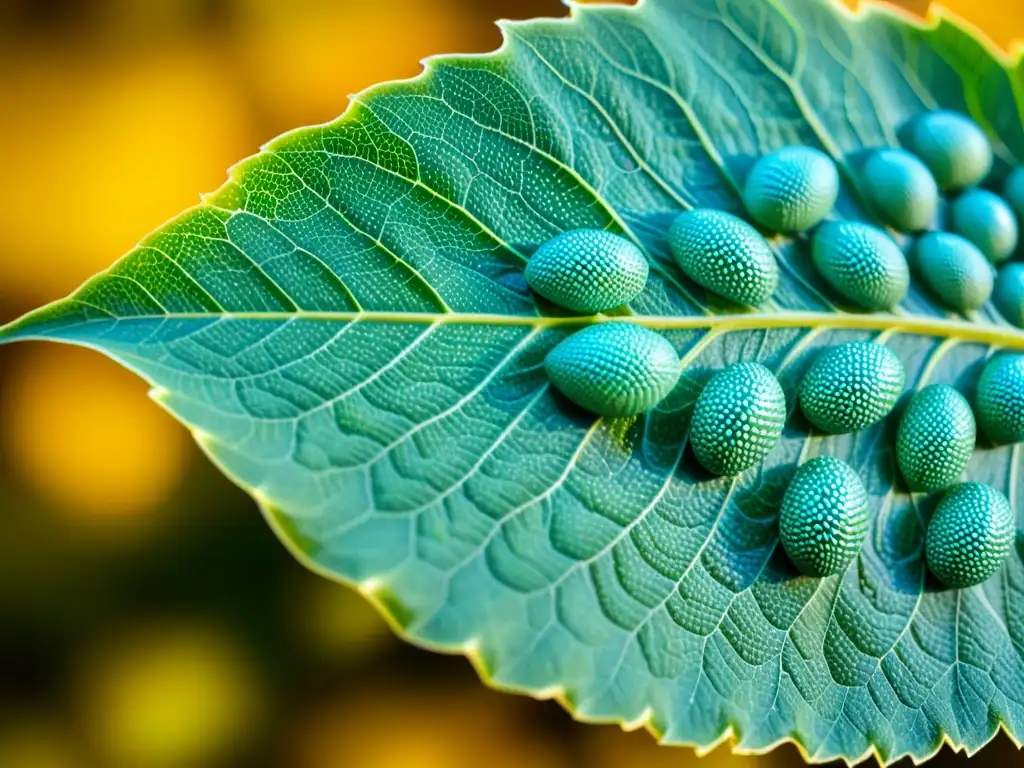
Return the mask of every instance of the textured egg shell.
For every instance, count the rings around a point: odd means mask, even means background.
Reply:
[[[551,350],[545,360],[545,369],[554,387],[574,403],[596,414],[613,417],[636,415],[653,407],[672,390],[680,376],[681,362],[674,348],[662,335],[643,327],[628,323],[615,322],[592,325],[570,335]]]
[[[970,460],[976,442],[976,426],[973,413],[967,400],[953,387],[943,384],[935,384],[918,391],[910,401],[901,419],[897,437],[897,458],[900,469],[910,488],[917,491],[931,491],[946,488],[957,480]]]
[[[705,289],[738,303],[754,306],[761,305],[771,297],[777,287],[779,279],[778,265],[766,240],[754,227],[736,216],[715,209],[697,209],[679,214],[669,231],[669,241],[674,257],[685,274]]]
[[[950,229],[971,242],[993,263],[1001,263],[1010,257],[1016,249],[1018,241],[1018,225],[1015,213],[1003,199],[991,192],[981,189],[975,189],[964,193],[955,200],[950,209]]]
[[[910,282],[910,271],[904,254],[895,242],[884,231],[863,223],[850,221],[835,221],[823,224],[815,233],[812,246],[812,259],[821,276],[839,293],[858,306],[875,311],[892,309],[906,296]]]
[[[922,236],[915,245],[915,263],[923,281],[933,294],[952,309],[961,312],[976,310],[987,302],[992,293],[994,280],[992,267],[977,247],[959,235],[945,232],[931,232]]]
[[[748,174],[744,189],[744,202],[753,219],[768,229],[783,232],[800,232],[811,228],[829,214],[835,204],[839,190],[839,175],[835,163],[828,155],[809,147],[793,146],[783,148],[759,159]]]
[[[606,311],[624,304],[636,297],[645,287],[649,271],[647,259],[637,246],[630,241],[611,232],[588,229],[578,229],[561,233],[539,247],[527,264],[524,275],[527,283],[534,291],[557,305],[576,312],[591,313]]]
[[[982,483],[965,482],[951,488],[937,507],[929,523],[926,536],[926,559],[931,572],[948,587],[965,588],[982,583],[1000,570],[1014,543],[1015,531],[1013,512],[1007,499],[1003,494]]]
[[[735,475],[761,462],[774,447],[781,435],[786,416],[786,402],[781,386],[771,371],[756,362],[745,362],[732,365],[716,374],[705,386],[695,406],[690,427],[690,443],[699,462],[710,472],[720,475]]]
[[[901,395],[905,382],[905,370],[898,357],[886,346],[870,342],[855,341],[842,344],[821,354],[804,376],[799,391],[799,401],[802,411],[814,425],[827,432],[841,434],[865,428],[879,421],[891,411]]]
[[[978,424],[983,434],[994,443],[1002,445],[1024,441],[1024,356],[1010,353],[1002,353],[994,356],[986,363],[978,382],[975,402]]]
[[[1024,220],[1024,165],[1014,169],[1009,175],[1004,183],[1003,192],[1003,197],[1015,212],[1019,220]]]
[[[873,153],[864,167],[864,187],[866,195],[880,216],[890,225],[902,231],[917,231],[927,228],[935,219],[938,207],[939,193],[937,183],[926,165],[911,153],[897,149],[883,149]]]
[[[780,539],[789,558],[800,571],[810,576],[823,577],[842,572],[858,554],[869,529],[869,509],[867,492],[859,476],[848,464],[832,456],[820,456],[804,463],[797,470],[785,493],[780,513]]]
[[[974,121],[962,114],[944,110],[939,110],[922,115],[911,122],[902,132],[905,146],[928,166],[941,189],[948,191],[962,189],[978,184],[987,176],[992,166],[992,148],[986,135]]]
[[[993,290],[992,301],[1005,319],[1017,327],[1024,328],[1024,264],[1018,263],[1010,263],[1001,267],[998,271]]]

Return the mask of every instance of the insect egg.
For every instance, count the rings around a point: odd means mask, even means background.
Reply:
[[[928,525],[926,536],[926,559],[931,572],[948,587],[965,588],[984,582],[1001,568],[1013,545],[1015,534],[1013,512],[1007,499],[1003,494],[984,484],[976,482],[964,482],[951,488],[937,507]]]
[[[978,381],[975,405],[979,426],[984,434],[995,444],[1009,444],[1024,441],[1024,355],[1003,353],[994,356],[987,362]]]
[[[858,554],[868,531],[869,523],[868,496],[860,477],[848,464],[832,456],[820,456],[804,463],[797,470],[784,495],[779,520],[781,541],[788,556],[800,571],[810,576],[823,577],[841,572]]]
[[[923,280],[934,295],[950,307],[960,312],[976,310],[985,304],[991,295],[993,287],[993,269],[982,253],[971,243],[959,235],[945,232],[929,232],[920,238],[915,245],[915,264]]]
[[[751,216],[764,227],[778,232],[800,232],[813,227],[831,211],[837,199],[839,188],[839,177],[835,162],[827,155],[810,147],[792,146],[783,148],[759,159],[750,172],[745,182],[744,201]]]
[[[1024,220],[1024,165],[1013,170],[1006,179],[1003,189],[1003,197],[1015,212],[1019,220]]]
[[[766,241],[756,229],[742,219],[722,211],[711,209],[697,209],[679,214],[669,231],[669,244],[675,258],[685,274],[706,289],[738,303],[754,306],[762,304],[770,298],[778,285],[779,277],[778,265]]]
[[[894,308],[906,295],[910,282],[909,268],[905,256],[893,240],[882,230],[862,223],[849,221],[834,221],[823,224],[815,233],[812,246],[812,259],[821,276],[843,296],[864,309],[875,310],[888,310]]]
[[[904,145],[928,166],[941,189],[946,190],[957,190],[972,186],[982,181],[989,174],[993,159],[991,146],[985,134],[976,123],[966,116],[952,111],[938,110],[920,116],[909,123],[901,132]]]
[[[591,325],[567,337],[548,353],[544,365],[550,380],[557,390],[579,406],[602,416],[618,417],[635,415],[650,409],[672,390],[680,376],[681,362],[674,348],[662,335],[641,326],[620,322]]]
[[[637,296],[645,287],[649,270],[648,262],[640,249],[629,240],[605,230],[578,229],[561,233],[541,246],[527,263],[524,275],[528,285],[537,293],[556,304],[570,310],[589,314],[608,310],[626,303]]]
[[[991,192],[981,189],[973,189],[958,197],[951,206],[950,217],[950,229],[971,242],[993,263],[1001,263],[1010,257],[1016,248],[1018,240],[1018,224],[1014,212],[1003,199]]]
[[[938,187],[928,167],[912,154],[901,149],[883,149],[873,153],[864,167],[864,181],[865,193],[879,214],[888,224],[902,231],[917,231],[927,228],[935,218],[938,207],[939,197]]]
[[[784,394],[775,376],[766,367],[754,362],[744,362],[732,365],[717,373],[705,386],[695,405],[690,428],[690,443],[699,462],[710,472],[720,475],[735,475],[757,464],[773,449],[781,434],[786,416],[786,406]]]
[[[648,264],[643,254],[633,243],[613,233],[599,229],[572,229],[557,235],[539,248],[526,264],[525,276],[527,285],[549,301],[576,312],[601,312],[624,304],[637,296],[647,283]]]
[[[1003,266],[999,269],[995,282],[992,297],[993,303],[1005,319],[1018,327],[1024,328],[1024,264],[1018,263],[1011,263]]]
[[[936,384],[924,388],[914,395],[901,419],[897,437],[897,460],[901,471],[912,490],[923,491],[939,490],[953,484],[967,466],[975,445],[976,427],[974,416],[966,399],[954,388],[944,384]]]
[[[803,378],[799,392],[799,400],[802,411],[813,424],[826,432],[841,434],[865,428],[877,422],[890,412],[899,398],[905,384],[905,370],[898,357],[886,346],[870,342],[853,341],[842,344],[821,354]]]

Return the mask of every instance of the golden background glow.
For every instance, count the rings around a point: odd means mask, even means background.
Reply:
[[[147,398],[145,384],[93,352],[25,344],[0,353],[0,768],[198,768],[219,766],[323,768],[446,768],[686,766],[759,768],[802,764],[791,746],[763,758],[736,758],[724,746],[698,762],[691,750],[658,749],[647,734],[574,724],[556,705],[498,694],[481,687],[465,660],[427,654],[399,643],[361,597],[302,570],[273,538],[250,501],[208,466],[183,429]],[[492,18],[564,14],[558,0],[0,0],[0,322],[63,295],[129,249],[140,237],[223,182],[226,168],[286,129],[330,119],[344,111],[346,95],[383,80],[413,76],[427,54],[491,50],[500,42]],[[948,4],[1005,46],[1024,33],[1024,3],[999,0],[949,0]],[[984,753],[991,759],[1020,760],[1003,738]],[[906,6],[922,13],[926,3],[908,0]]]

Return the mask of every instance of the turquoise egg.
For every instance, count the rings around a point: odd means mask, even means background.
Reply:
[[[934,384],[921,389],[912,397],[901,419],[897,437],[897,460],[901,471],[911,489],[917,491],[931,491],[943,489],[955,482],[967,466],[975,446],[976,434],[975,418],[968,402],[956,389],[945,384]]]
[[[1008,263],[999,268],[995,281],[992,300],[1002,316],[1008,321],[1017,327],[1024,328],[1024,264],[1018,263]]]
[[[625,304],[641,293],[645,287],[649,271],[648,261],[642,251],[632,242],[611,232],[588,229],[578,229],[561,233],[542,245],[529,260],[525,269],[525,279],[530,288],[548,300],[566,309],[588,314],[606,311]]]
[[[786,402],[781,386],[771,371],[756,362],[745,362],[732,365],[716,374],[704,387],[695,406],[691,423],[689,439],[697,460],[710,472],[720,475],[735,475],[761,462],[774,447],[781,435],[786,416]]]
[[[1009,353],[997,353],[986,363],[978,382],[975,402],[978,424],[985,436],[996,445],[1010,444],[1024,441],[1024,355]]]
[[[928,167],[914,155],[901,149],[883,149],[873,152],[864,167],[864,192],[876,211],[887,224],[901,231],[919,231],[927,228],[935,221],[939,200],[939,192],[937,184]]]
[[[993,268],[977,247],[959,235],[945,232],[931,232],[922,236],[914,246],[915,264],[922,280],[933,294],[950,308],[962,313],[978,309],[988,301],[993,289]]]
[[[673,389],[681,374],[681,362],[674,348],[662,335],[638,325],[622,322],[608,322],[589,326],[570,335],[553,348],[546,357],[544,365],[549,378],[555,388],[570,400],[585,409],[602,416],[617,417],[636,415],[652,408]]]
[[[669,243],[674,257],[685,274],[705,289],[738,303],[754,306],[762,305],[773,295],[779,280],[778,264],[766,240],[754,227],[736,216],[715,209],[697,209],[679,214],[669,231]]]
[[[770,230],[781,232],[800,232],[811,228],[827,216],[834,206],[839,193],[839,174],[833,159],[819,150],[801,146],[790,146],[781,149],[759,159],[747,176],[744,189],[744,200],[748,211],[755,221]]]
[[[974,189],[966,192],[955,200],[950,209],[950,229],[971,242],[993,263],[1001,263],[1010,257],[1015,250],[1018,242],[1018,223],[1015,213],[1003,199],[991,192],[981,189]]]
[[[829,433],[841,434],[863,429],[876,423],[891,411],[901,395],[905,382],[905,369],[893,351],[884,345],[863,341],[852,341],[837,346],[822,353],[803,377],[798,396],[802,411],[814,425]]]
[[[812,245],[812,259],[821,276],[839,293],[857,306],[873,311],[892,310],[906,296],[910,282],[910,271],[904,254],[894,241],[884,231],[863,223],[851,221],[830,221],[822,225],[815,233]]]
[[[856,471],[842,460],[831,456],[820,456],[807,461],[798,468],[785,493],[779,517],[780,539],[789,558],[802,573],[810,576],[823,577],[841,573],[859,553],[869,529],[869,508],[867,492]]]
[[[1003,190],[1003,197],[1015,212],[1019,220],[1024,221],[1024,167],[1016,167],[1008,176],[1004,183]]]
[[[1008,501],[1002,493],[984,484],[976,482],[965,482],[951,488],[937,507],[928,525],[926,536],[926,561],[932,573],[949,588],[967,588],[984,582],[1000,570],[1013,546],[1015,535],[1014,515]]]
[[[993,157],[991,145],[986,135],[976,123],[967,116],[951,111],[939,110],[920,115],[901,130],[901,137],[906,148],[920,158],[929,168],[941,189],[946,191],[963,189],[977,184],[984,180],[992,167]]]

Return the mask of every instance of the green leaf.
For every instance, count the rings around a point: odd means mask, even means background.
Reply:
[[[752,159],[787,143],[818,146],[839,160],[847,180],[838,215],[866,219],[853,182],[858,149],[896,143],[896,125],[936,106],[969,112],[993,136],[999,175],[1024,155],[1021,70],[943,15],[923,25],[875,6],[856,17],[827,0],[647,0],[639,8],[575,7],[569,20],[504,24],[505,45],[492,56],[434,58],[421,77],[359,95],[339,121],[286,134],[234,169],[224,187],[144,240],[138,248],[72,296],[0,330],[2,340],[44,338],[86,345],[110,355],[152,382],[155,399],[191,428],[211,459],[258,500],[281,539],[311,568],[359,587],[415,644],[468,655],[493,686],[562,701],[579,719],[644,725],[667,743],[708,747],[731,736],[741,751],[762,751],[792,739],[814,760],[931,756],[944,742],[976,751],[1001,727],[1017,740],[1024,734],[1024,566],[1017,555],[988,584],[961,591],[942,590],[925,576],[922,525],[935,499],[909,496],[895,480],[892,420],[850,436],[813,435],[797,413],[766,464],[733,480],[701,472],[685,445],[690,407],[708,373],[737,360],[758,360],[778,372],[789,397],[817,349],[851,338],[884,337],[905,363],[911,388],[941,380],[968,390],[980,364],[997,346],[1024,348],[1024,336],[988,308],[970,319],[947,315],[915,286],[896,317],[849,312],[813,272],[804,243],[775,240],[784,276],[771,310],[744,314],[711,299],[682,276],[666,250],[666,229],[675,213],[698,204],[741,212],[736,183]],[[625,319],[661,330],[680,349],[685,368],[679,388],[651,414],[627,420],[596,420],[551,392],[540,365],[546,351],[584,320],[555,316],[534,302],[522,278],[524,261],[541,242],[574,226],[622,232],[642,245],[652,262],[652,279]],[[871,495],[873,527],[860,558],[841,576],[815,579],[797,576],[778,547],[776,519],[782,492],[798,461],[820,453],[842,456],[862,474]],[[966,473],[1005,491],[1018,509],[1022,482],[1020,448],[981,448]]]

